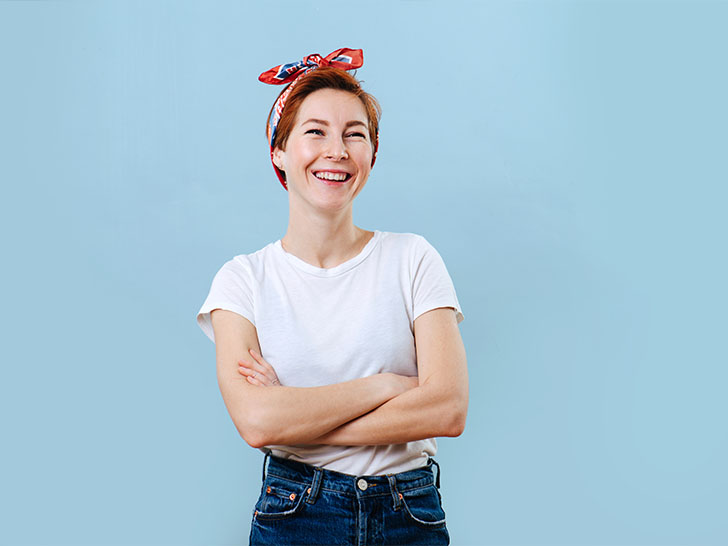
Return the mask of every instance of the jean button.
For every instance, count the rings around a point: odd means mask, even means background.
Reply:
[[[357,486],[361,491],[365,491],[368,487],[368,483],[363,479],[359,479],[357,482]]]

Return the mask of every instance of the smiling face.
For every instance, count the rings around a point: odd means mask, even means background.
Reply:
[[[368,129],[369,125],[366,111],[361,100],[349,92],[332,89],[321,89],[310,94],[301,104],[293,127],[283,150],[276,148],[273,154],[273,160],[276,166],[285,172],[289,192],[317,209],[340,209],[351,204],[355,196],[363,189],[371,170],[373,148]]]

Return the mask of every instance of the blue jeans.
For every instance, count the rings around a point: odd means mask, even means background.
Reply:
[[[320,468],[295,461],[281,459],[268,454],[264,461],[262,490],[254,510],[250,538],[250,545],[355,545],[359,546],[380,545],[448,545],[449,538],[439,490],[439,465],[431,457],[426,466],[402,473],[373,476],[356,476]],[[438,467],[436,480],[433,470],[433,465]]]

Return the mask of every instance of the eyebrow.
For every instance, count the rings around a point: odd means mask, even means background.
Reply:
[[[315,123],[320,124],[325,126],[329,126],[329,123],[327,121],[313,118],[310,118],[301,124],[311,123]],[[346,123],[344,127],[348,127],[356,125],[360,125],[366,128],[368,126],[364,122],[357,120],[353,120]]]

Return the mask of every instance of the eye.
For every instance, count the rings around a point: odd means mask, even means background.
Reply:
[[[306,131],[305,134],[312,134],[319,135],[323,135],[323,131],[320,129],[310,129]]]
[[[363,132],[352,132],[352,133],[348,133],[346,136],[350,137],[365,138],[366,138]]]

